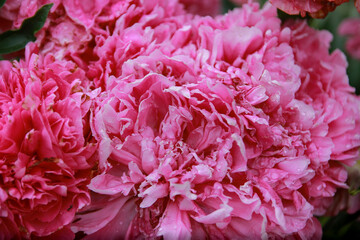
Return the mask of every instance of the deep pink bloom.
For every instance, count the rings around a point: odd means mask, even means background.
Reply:
[[[304,17],[307,13],[308,14],[313,17],[318,18],[324,18],[328,13],[329,12],[333,11],[335,8],[343,3],[348,2],[348,0],[270,0],[271,3],[276,7],[289,14],[296,15],[300,14]]]
[[[128,34],[121,31],[130,28],[139,29],[143,26],[142,32],[147,27],[159,25],[164,21],[173,22],[175,16],[186,13],[183,6],[179,4],[177,0],[140,1],[128,0],[119,1],[115,0],[105,1],[59,1],[59,3],[56,8],[52,8],[52,12],[42,30],[37,33],[37,40],[36,42],[40,49],[40,54],[46,54],[51,53],[58,59],[70,59],[75,62],[78,66],[88,72],[90,66],[89,77],[97,79],[98,77],[93,75],[95,70],[90,63],[98,58],[97,51],[102,51],[102,44],[110,44],[111,40],[108,40],[110,33],[117,33],[123,35]],[[165,36],[167,29],[157,26],[158,30],[157,37],[161,38]],[[182,24],[181,20],[176,20],[178,25]],[[135,34],[136,30],[130,30]]]
[[[104,236],[111,238],[147,238],[162,237],[166,239],[213,238],[281,238],[290,237],[306,239],[321,237],[321,226],[313,214],[322,214],[329,205],[338,187],[346,188],[347,173],[342,163],[352,165],[358,156],[360,123],[360,102],[347,82],[345,57],[339,50],[329,55],[330,33],[310,29],[304,22],[293,22],[283,26],[276,16],[276,10],[268,5],[262,10],[254,3],[214,19],[209,17],[169,17],[161,15],[164,5],[154,9],[150,14],[143,11],[134,25],[117,25],[110,36],[97,38],[94,53],[99,58],[90,65],[88,74],[103,91],[96,100],[96,108],[92,115],[91,129],[99,144],[99,166],[102,173],[92,179],[89,187],[93,192],[91,205],[78,215],[72,226],[73,231],[84,231],[89,239]],[[133,19],[134,12],[128,11],[119,19]],[[319,55],[313,56],[315,50]]]
[[[109,1],[57,1],[43,30],[39,32],[37,43],[27,45],[25,60],[13,63],[0,61],[0,220],[4,238],[21,237],[74,237],[73,233],[84,232],[86,238],[129,239],[162,237],[166,239],[282,238],[321,239],[321,227],[314,215],[323,215],[331,204],[337,188],[346,188],[347,172],[343,164],[352,165],[359,156],[360,136],[360,101],[348,83],[345,56],[339,51],[329,52],[331,36],[328,32],[311,29],[303,21],[282,23],[276,15],[276,9],[268,4],[261,10],[258,4],[246,5],[223,16],[201,17],[210,13],[210,8],[202,14],[186,1],[168,0],[149,1],[131,0]],[[31,9],[37,9],[42,1],[32,1]],[[200,13],[195,16],[187,11]]]
[[[87,28],[89,28],[93,25],[96,18],[100,13],[105,6],[111,0],[105,0],[101,1],[97,0],[76,1],[62,0],[25,0],[21,1],[17,0],[8,0],[2,8],[0,9],[1,17],[2,18],[7,21],[7,25],[10,25],[10,28],[19,28],[24,20],[28,18],[33,16],[40,7],[46,4],[52,3],[54,4],[50,12],[53,13],[60,8],[64,8],[68,17],[69,17],[75,22]],[[48,21],[56,21],[56,19],[51,17],[51,13]],[[0,29],[4,28],[2,22]]]
[[[98,33],[95,38],[95,46],[92,52],[93,61],[88,65],[87,77],[94,80],[96,87],[100,87],[104,90],[108,88],[107,83],[110,75],[117,77],[121,75],[133,74],[137,73],[141,75],[142,73],[133,68],[132,59],[141,56],[147,56],[157,49],[161,52],[168,53],[175,51],[178,46],[182,41],[187,41],[184,38],[183,33],[187,34],[186,22],[192,17],[190,15],[186,15],[180,4],[173,0],[169,1],[162,0],[157,2],[148,2],[141,4],[123,4],[121,10],[117,11],[119,20],[105,18],[103,24],[112,25],[114,20],[122,24],[115,24],[112,34],[98,26],[93,28]],[[123,68],[123,64],[128,61],[127,69]],[[171,35],[175,35],[171,40]]]
[[[101,11],[104,6],[102,5],[107,2],[102,0],[100,4],[96,4],[96,8],[90,4],[94,1],[80,1],[86,6],[90,7],[91,11],[81,6],[76,2],[72,1],[48,0],[26,0],[22,1],[12,0],[8,0],[0,10],[0,33],[7,30],[20,28],[24,20],[31,17],[44,5],[49,3],[53,3],[53,5],[44,26],[36,35],[37,39],[36,42],[40,49],[40,54],[52,53],[58,59],[71,59],[82,67],[86,68],[84,61],[80,56],[88,50],[87,46],[93,37],[87,29],[92,26],[97,16]],[[23,51],[15,53],[14,57],[23,55]],[[7,56],[10,60],[13,56]]]
[[[12,64],[6,61],[1,61],[0,90],[0,174],[0,203],[1,209],[8,212],[7,218],[3,213],[1,221],[5,223],[4,227],[13,228],[14,222],[21,233],[22,237],[39,236],[46,236],[56,231],[71,222],[76,211],[90,202],[87,186],[89,180],[88,176],[94,163],[92,157],[96,149],[96,145],[88,141],[89,132],[88,117],[91,97],[86,94],[87,85],[84,72],[71,62],[63,61],[56,61],[53,55],[41,56],[37,54],[33,44],[29,44],[26,51],[26,59]]]
[[[360,59],[360,18],[355,18],[353,19],[348,19],[342,22],[340,26],[339,27],[338,31],[340,35],[347,36],[348,38],[346,42],[346,49],[351,56],[357,59]]]

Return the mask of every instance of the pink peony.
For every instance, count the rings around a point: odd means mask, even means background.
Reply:
[[[83,231],[87,238],[151,238],[162,237],[166,239],[241,238],[283,238],[320,239],[321,227],[314,214],[324,214],[338,187],[346,188],[347,174],[343,164],[354,164],[360,144],[360,102],[347,82],[345,56],[338,50],[329,55],[330,33],[310,29],[304,22],[290,22],[282,26],[275,9],[268,4],[261,11],[256,3],[215,18],[181,15],[170,17],[163,12],[164,6],[159,6],[150,12],[129,10],[119,17],[118,23],[108,37],[97,37],[94,52],[98,59],[90,64],[88,75],[102,91],[95,103],[96,107],[92,113],[91,129],[99,145],[99,166],[101,173],[92,179],[89,187],[92,191],[92,204],[79,213],[71,227],[74,232]],[[136,24],[125,24],[135,17]]]
[[[22,1],[14,0],[8,0],[0,11],[1,16],[0,31],[1,32],[11,29],[18,29],[25,19],[32,17],[44,4],[54,3],[51,9],[44,27],[37,34],[37,44],[40,48],[40,54],[52,53],[58,59],[70,58],[82,67],[86,68],[84,63],[79,56],[85,53],[88,49],[88,44],[93,38],[89,29],[93,26],[96,19],[103,9],[110,1],[95,1],[91,0],[87,1],[50,0],[26,0]]]
[[[104,7],[109,1],[109,0],[100,1],[96,0],[77,1],[61,0],[25,0],[21,1],[17,0],[7,0],[5,4],[0,11],[2,18],[8,22],[4,22],[13,29],[15,28],[19,28],[24,20],[28,18],[33,16],[40,7],[46,4],[52,3],[54,4],[50,12],[53,13],[60,8],[64,8],[68,17],[69,17],[75,22],[89,29],[94,23],[95,18],[98,16]],[[56,21],[55,17],[51,17],[51,13],[48,21]],[[2,30],[2,23],[0,28]]]
[[[274,6],[287,13],[292,15],[296,15],[300,14],[304,17],[308,13],[311,17],[318,18],[324,18],[327,14],[335,9],[335,8],[343,3],[348,2],[348,0],[269,0]]]
[[[74,238],[75,233],[87,239],[135,239],[140,238],[191,239],[261,238],[321,239],[321,225],[314,216],[324,214],[331,205],[338,187],[346,189],[347,172],[344,165],[352,166],[359,157],[360,137],[360,101],[348,83],[345,57],[339,50],[329,54],[331,35],[325,31],[316,31],[301,21],[281,23],[274,8],[268,4],[261,10],[258,4],[250,4],[215,18],[200,15],[216,15],[212,4],[202,13],[195,7],[205,3],[173,0],[144,1],[140,0],[74,1],[56,1],[46,24],[38,34],[37,43],[27,45],[25,59],[18,62],[0,61],[0,238]],[[49,1],[27,1],[31,12]],[[19,15],[8,19],[17,24],[25,14],[20,6]],[[306,9],[295,9],[304,15]],[[323,13],[323,9],[310,14]]]
[[[176,41],[184,41],[182,33],[186,33],[186,26],[181,30],[185,23],[189,21],[191,15],[186,15],[181,6],[175,1],[170,1],[158,1],[157,4],[134,4],[124,4],[119,12],[119,19],[115,21],[118,23],[114,28],[111,34],[100,27],[94,27],[99,34],[95,38],[95,46],[92,51],[91,55],[94,60],[87,66],[89,70],[87,73],[88,78],[94,81],[96,87],[100,87],[104,90],[108,88],[107,83],[109,76],[113,75],[117,77],[125,72],[138,71],[132,68],[127,69],[123,69],[122,65],[128,61],[131,67],[131,60],[139,56],[146,56],[152,53],[156,49],[166,52],[176,51]],[[112,19],[104,19],[106,25],[112,25]],[[169,36],[175,34],[176,38],[170,39]]]
[[[89,31],[83,26],[76,23],[70,18],[66,14],[64,8],[58,8],[51,16],[53,20],[47,22],[42,30],[37,33],[37,38],[36,43],[39,47],[40,51],[40,54],[44,55],[47,54],[52,54],[57,59],[66,59],[74,61],[80,68],[86,69],[87,62],[83,60],[82,55],[86,55],[90,50],[88,46],[93,38]]]
[[[0,90],[0,168],[1,176],[0,180],[1,210],[9,212],[1,215],[1,221],[5,224],[4,228],[13,229],[15,224],[21,232],[22,237],[27,238],[31,236],[46,236],[60,229],[71,222],[77,210],[88,204],[90,200],[87,185],[89,181],[89,175],[94,162],[92,158],[96,149],[96,144],[89,142],[91,138],[88,121],[91,96],[86,94],[87,84],[84,72],[75,66],[72,62],[62,61],[56,61],[53,55],[41,56],[37,55],[34,45],[29,44],[26,51],[26,60],[12,63],[5,61],[1,61]]]
[[[353,165],[358,158],[359,154],[360,135],[359,137],[360,128],[359,115],[360,117],[359,97],[349,93],[355,90],[348,85],[348,78],[346,75],[346,69],[347,63],[344,55],[338,49],[329,55],[328,50],[332,36],[327,32],[322,31],[317,32],[303,24],[295,24],[291,28],[297,27],[295,29],[296,34],[292,41],[292,43],[297,61],[302,67],[302,71],[300,75],[302,79],[302,84],[300,89],[297,94],[297,98],[305,102],[311,103],[314,111],[313,126],[310,130],[313,141],[307,145],[307,149],[306,153],[310,156],[311,163],[316,170],[315,175],[306,185],[306,191],[309,196],[309,200],[315,208],[315,214],[324,214],[329,205],[330,205],[337,187],[341,186],[346,187],[344,183],[347,177],[347,173],[344,167],[338,163],[343,163],[349,165]],[[310,53],[316,50],[317,54],[310,58]]]
[[[346,49],[351,56],[357,59],[360,59],[360,18],[355,18],[353,19],[348,19],[342,22],[338,30],[339,34],[348,37],[348,39],[346,43]]]
[[[87,71],[91,61],[96,60],[98,56],[92,52],[101,49],[102,42],[106,40],[111,32],[115,31],[120,31],[134,25],[140,26],[140,22],[143,27],[154,25],[155,26],[165,19],[172,22],[175,15],[186,14],[182,5],[178,4],[177,0],[146,1],[146,2],[130,0],[122,1],[113,0],[87,3],[80,1],[64,1],[59,1],[56,8],[52,8],[52,12],[42,30],[38,33],[36,42],[40,49],[40,54],[46,54],[51,53],[58,59],[66,59],[74,61],[79,67]],[[164,35],[165,29],[158,27],[159,31],[159,35]],[[89,12],[84,11],[89,9]],[[95,5],[89,8],[93,4]]]

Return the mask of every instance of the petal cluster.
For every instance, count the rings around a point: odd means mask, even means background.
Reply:
[[[328,53],[331,36],[328,32],[315,31],[302,22],[289,22],[282,26],[273,7],[267,6],[261,10],[253,4],[215,18],[201,17],[185,18],[180,15],[181,22],[165,17],[155,25],[148,23],[149,18],[141,17],[136,25],[121,30],[117,29],[99,44],[100,48],[93,51],[99,58],[90,66],[96,85],[104,91],[97,100],[91,123],[93,133],[99,144],[99,166],[102,173],[93,178],[89,186],[94,195],[95,203],[78,216],[72,227],[73,231],[83,231],[91,237],[107,235],[112,238],[147,238],[162,237],[169,239],[250,237],[255,238],[320,238],[321,227],[314,215],[324,214],[338,187],[346,188],[347,173],[343,164],[352,165],[358,156],[360,119],[359,99],[348,84],[345,56],[340,52]],[[118,212],[110,211],[107,205],[117,206]],[[95,216],[102,216],[97,224],[93,224]],[[159,29],[167,29],[166,35]],[[315,50],[319,56],[312,56]]]
[[[86,88],[84,78],[85,74],[71,62],[63,61],[55,61],[54,56],[50,55],[43,57],[36,54],[36,47],[28,45],[25,60],[11,64],[7,62],[1,62],[1,73],[0,77],[1,93],[0,110],[1,114],[0,129],[0,172],[1,212],[8,212],[1,221],[11,222],[10,227],[15,224],[23,237],[48,235],[71,222],[77,210],[89,203],[90,198],[87,188],[91,168],[94,162],[91,160],[96,150],[96,144],[88,142],[90,130],[87,121],[90,104],[90,96],[82,90]],[[0,234],[2,238],[9,239],[5,232],[5,237]]]
[[[348,83],[345,55],[337,50],[329,54],[331,33],[311,29],[304,21],[281,22],[274,7],[267,3],[261,10],[258,4],[250,3],[225,15],[218,15],[214,8],[200,8],[206,1],[164,0],[150,1],[140,0],[72,1],[62,0],[55,3],[43,29],[37,33],[37,41],[28,45],[22,61],[0,61],[0,239],[44,237],[99,239],[240,239],[321,239],[321,226],[315,215],[324,215],[331,205],[338,188],[348,189],[346,165],[352,166],[359,157],[360,137],[360,100]],[[47,1],[23,1],[36,9]],[[313,1],[315,14],[322,10]],[[298,8],[296,13],[313,10]]]

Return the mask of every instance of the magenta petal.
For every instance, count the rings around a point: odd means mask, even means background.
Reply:
[[[178,207],[176,203],[170,202],[172,203],[169,203],[164,213],[164,217],[159,224],[159,228],[158,231],[157,236],[163,236],[164,240],[179,239],[191,239],[191,233],[192,231],[189,217],[186,212],[181,211]]]
[[[109,195],[114,195],[118,193],[122,193],[123,195],[127,196],[131,190],[133,188],[134,184],[130,182],[128,183],[124,183],[121,178],[114,176],[110,174],[103,174],[97,176],[92,179],[90,184],[88,185],[89,189],[97,193]]]
[[[75,1],[64,0],[63,3],[66,10],[69,16],[79,23],[82,24],[88,28],[92,27],[93,24],[97,15],[101,12],[102,8],[108,4],[109,0],[101,1],[98,0],[94,1],[79,1],[75,0]]]
[[[141,208],[145,208],[149,207],[158,199],[164,197],[168,195],[168,184],[157,184],[148,188],[143,192],[138,195],[143,197],[145,197],[144,198],[140,205]]]
[[[195,220],[204,224],[217,224],[219,225],[223,223],[225,219],[230,217],[232,212],[233,208],[227,205],[223,204],[221,204],[218,209],[214,211],[207,215],[193,217]]]
[[[78,214],[75,219],[71,226],[71,230],[74,232],[82,231],[87,234],[91,234],[96,232],[109,224],[115,217],[120,211],[124,205],[129,199],[128,197],[122,197],[114,200],[105,200],[98,202],[91,207]]]

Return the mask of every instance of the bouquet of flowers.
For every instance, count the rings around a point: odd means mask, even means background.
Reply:
[[[273,0],[269,2],[204,0],[2,0],[0,4],[0,186],[0,239],[286,239],[315,239],[348,236],[358,230],[360,211],[360,167],[359,162],[360,136],[360,99],[354,87],[359,85],[360,74],[352,73],[360,56],[360,18],[352,18],[341,23],[338,34],[326,25],[329,20],[338,18],[336,7],[346,1],[322,1]],[[342,35],[347,37],[345,48],[349,55],[330,46],[335,33],[335,40]],[[343,4],[347,10],[359,8],[360,2],[356,0],[355,5]]]

